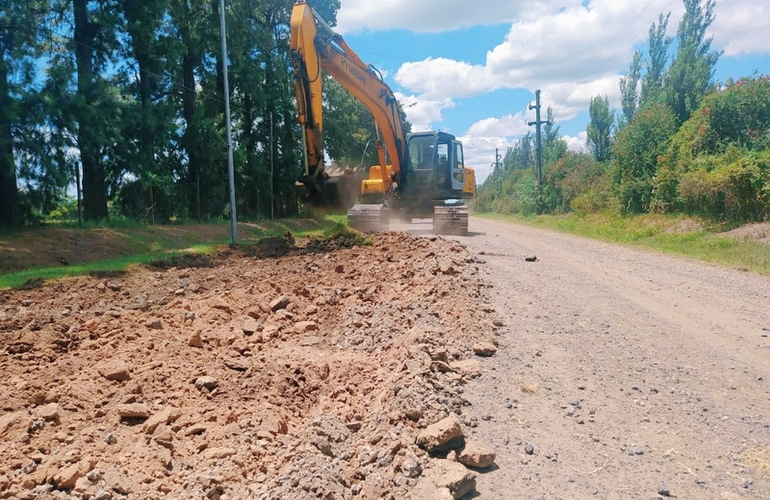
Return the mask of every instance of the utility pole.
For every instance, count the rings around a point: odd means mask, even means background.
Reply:
[[[500,149],[496,148],[495,153],[495,163],[493,164],[494,168],[494,171],[498,171],[500,167],[500,161],[501,157],[499,154],[499,150]]]
[[[528,109],[536,111],[536,120],[533,122],[528,122],[528,126],[536,126],[536,172],[538,195],[538,213],[542,213],[542,186],[543,182],[542,169],[542,146],[541,125],[548,123],[548,121],[541,120],[541,104],[540,100],[541,90],[535,90],[536,101],[535,105],[530,104]]]
[[[221,41],[224,92],[225,108],[225,120],[227,143],[227,159],[230,197],[231,233],[232,245],[237,244],[237,229],[236,206],[233,155],[229,88],[228,75],[228,60],[226,40],[225,9],[225,5],[224,0],[220,0],[220,19]]]

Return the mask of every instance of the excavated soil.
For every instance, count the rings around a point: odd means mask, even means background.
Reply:
[[[392,233],[379,236],[372,246],[352,246],[353,240],[300,246],[290,238],[279,238],[248,249],[230,250],[216,257],[169,260],[119,273],[66,279],[53,283],[32,283],[28,289],[0,293],[0,498],[230,498],[407,498],[417,479],[409,472],[428,466],[429,456],[414,444],[419,430],[462,408],[464,383],[477,374],[481,359],[473,355],[474,342],[493,339],[497,321],[491,308],[483,305],[484,290],[474,258],[457,242]]]

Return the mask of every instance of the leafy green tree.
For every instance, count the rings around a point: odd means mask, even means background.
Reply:
[[[77,77],[77,91],[73,110],[77,120],[77,139],[83,173],[83,215],[86,220],[99,220],[108,218],[107,196],[108,180],[100,147],[110,142],[100,134],[104,130],[103,121],[110,111],[110,102],[107,85],[101,75],[101,71],[108,62],[115,44],[115,31],[111,28],[117,23],[113,16],[114,8],[106,0],[93,4],[87,0],[72,0],[72,17],[74,22],[73,49],[75,57]]]
[[[706,0],[703,5],[700,0],[684,0],[685,13],[678,27],[677,36],[678,49],[677,54],[665,77],[664,90],[666,101],[681,123],[687,120],[692,112],[696,110],[701,100],[713,86],[712,79],[715,66],[722,52],[711,50],[712,38],[704,37],[714,18],[715,0]]]
[[[614,114],[610,109],[609,101],[608,97],[595,96],[591,101],[589,108],[590,121],[587,127],[587,142],[588,150],[598,162],[603,162],[608,160],[610,156],[611,144],[611,138],[615,119]]]
[[[666,35],[670,13],[666,15],[660,14],[658,20],[657,24],[653,23],[649,28],[648,48],[649,60],[645,63],[646,71],[641,85],[640,105],[645,105],[650,104],[659,100],[663,89],[664,79],[668,57],[668,52],[673,39]]]
[[[555,203],[553,208],[556,213],[565,213],[575,208],[572,203],[581,196],[590,191],[596,189],[598,182],[607,170],[606,166],[598,162],[591,154],[567,151],[561,158],[546,169],[546,184],[552,188]],[[604,188],[605,198],[609,196],[609,190]],[[585,204],[578,207],[583,211],[588,208]],[[592,209],[597,208],[592,205]]]
[[[658,158],[667,150],[670,140],[677,128],[675,115],[663,103],[654,103],[639,111],[634,119],[622,130],[616,136],[612,149],[612,155],[616,170],[614,182],[619,191],[621,206],[627,212],[638,213],[650,210],[653,191],[654,180],[657,169]]]
[[[22,224],[23,217],[17,185],[17,164],[15,158],[18,152],[15,146],[26,135],[19,133],[24,123],[31,121],[30,96],[36,78],[35,61],[40,56],[42,36],[41,29],[44,25],[43,18],[49,7],[46,0],[30,0],[26,2],[3,2],[0,6],[0,226],[16,228]]]
[[[544,169],[549,165],[557,161],[566,153],[568,148],[567,144],[560,136],[560,126],[556,124],[553,113],[553,107],[547,107],[547,120],[543,127],[542,135],[543,149],[542,163]]]
[[[634,52],[633,59],[625,76],[620,79],[621,105],[624,121],[625,124],[632,119],[636,112],[640,102],[639,89],[638,89],[641,76],[642,58],[642,53],[638,50]]]
[[[719,218],[729,212],[731,216],[744,218],[757,215],[763,211],[751,207],[753,202],[749,200],[735,200],[736,193],[750,194],[758,200],[762,197],[762,182],[766,174],[765,161],[752,153],[770,150],[770,76],[758,76],[728,82],[725,88],[704,98],[698,110],[683,124],[672,138],[671,145],[659,161],[659,170],[655,182],[655,202],[661,211],[679,210],[691,211]],[[736,189],[728,196],[726,191],[733,181],[743,178],[750,184],[760,186],[752,191],[746,188]],[[765,193],[770,195],[770,189],[764,187]]]

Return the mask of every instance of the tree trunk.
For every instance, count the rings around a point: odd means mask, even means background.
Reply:
[[[13,139],[11,126],[12,116],[10,116],[11,102],[7,68],[4,60],[0,55],[0,226],[15,228],[21,227],[22,219],[17,184],[15,160],[13,154]]]
[[[99,128],[98,117],[90,107],[96,98],[96,87],[94,79],[93,57],[94,31],[88,16],[88,0],[73,0],[73,8],[75,24],[74,38],[78,80],[77,89],[79,105],[77,110],[78,122],[78,142],[83,170],[83,201],[84,219],[89,220],[99,220],[107,218],[106,177],[104,169],[99,160],[98,150],[99,146],[96,136],[96,132]]]
[[[183,113],[186,123],[184,138],[185,149],[188,157],[188,184],[190,188],[188,200],[189,216],[197,218],[198,222],[202,220],[201,205],[201,176],[202,168],[200,156],[198,152],[199,142],[198,126],[196,116],[196,85],[194,73],[196,62],[189,52],[184,57],[182,65],[183,77]]]

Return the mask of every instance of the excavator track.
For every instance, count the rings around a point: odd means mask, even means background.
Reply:
[[[433,222],[433,233],[437,235],[445,235],[466,236],[468,233],[468,207],[464,205],[456,205],[446,206],[438,205],[434,207]]]
[[[352,228],[362,232],[383,232],[388,230],[388,221],[385,217],[385,213],[384,204],[355,204],[347,211],[348,225]]]

